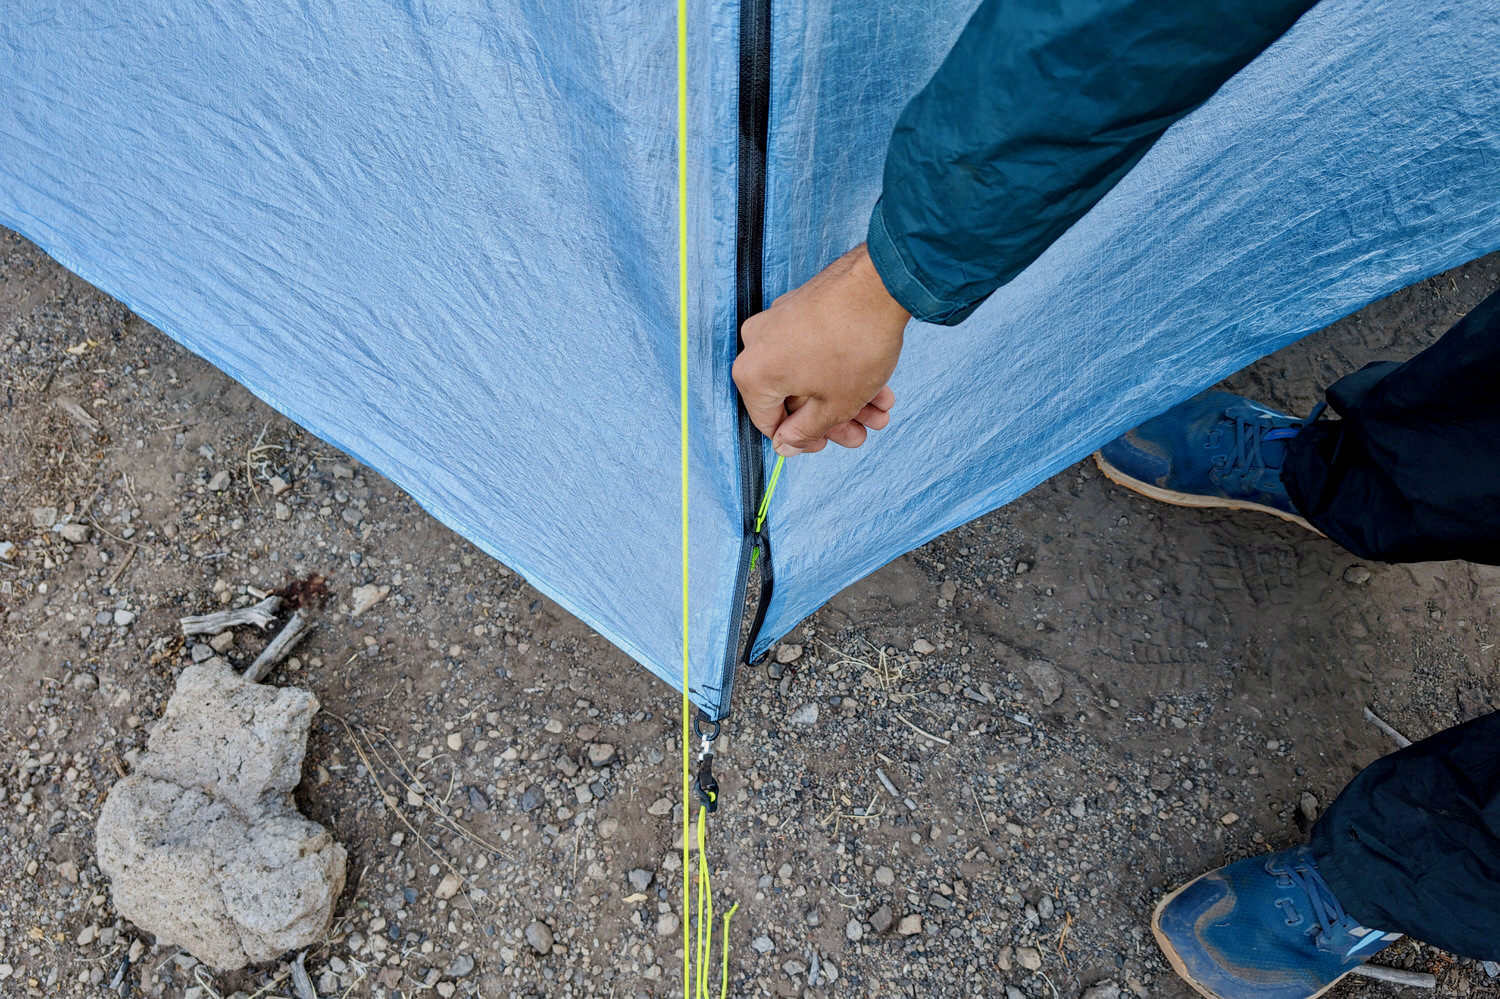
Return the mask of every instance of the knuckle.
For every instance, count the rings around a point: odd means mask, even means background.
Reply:
[[[731,374],[736,384],[742,387],[753,384],[759,380],[760,366],[754,354],[748,351],[742,352],[732,365]]]
[[[801,427],[791,428],[785,435],[786,442],[799,447],[806,447],[820,440],[821,436]]]

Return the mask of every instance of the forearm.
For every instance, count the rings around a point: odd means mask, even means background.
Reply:
[[[1170,125],[1193,109],[1288,28],[1314,0],[1204,1],[1186,4],[1164,0],[985,0],[936,74],[903,112],[894,130],[885,165],[883,194],[872,216],[868,238],[870,256],[890,294],[919,320],[952,324],[966,318],[992,291],[1022,271],[1120,180]]]

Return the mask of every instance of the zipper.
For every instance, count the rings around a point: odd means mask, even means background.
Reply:
[[[769,119],[771,15],[770,0],[741,0],[739,35],[739,86],[736,239],[736,331],[750,317],[763,310],[763,267],[766,169]],[[747,660],[765,616],[772,581],[770,539],[755,530],[756,513],[764,484],[763,440],[741,401],[738,405],[738,438],[743,535],[734,593],[738,596],[733,608],[724,662],[724,683],[720,701],[721,717],[728,712],[735,670],[742,657]],[[753,558],[761,572],[760,601],[742,656],[739,641]]]

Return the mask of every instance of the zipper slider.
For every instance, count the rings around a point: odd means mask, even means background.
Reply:
[[[719,786],[712,772],[713,756],[712,747],[720,731],[720,722],[708,720],[707,715],[700,711],[693,727],[702,740],[699,758],[699,766],[695,782],[695,789],[701,805],[709,814],[718,811]]]

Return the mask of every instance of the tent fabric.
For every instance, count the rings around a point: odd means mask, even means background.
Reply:
[[[1129,428],[1248,364],[1394,290],[1500,247],[1500,3],[1323,0],[1205,104],[1172,127],[1122,181],[1042,256],[956,328],[912,324],[892,386],[898,400],[891,425],[857,451],[829,450],[787,461],[768,519],[777,583],[755,650],[761,653],[833,594],[894,557],[1021,494]],[[767,295],[794,288],[859,239],[880,187],[881,161],[850,152],[880,146],[903,102],[934,70],[972,4],[891,5],[877,18],[861,18],[856,0],[836,0],[816,14],[787,5],[774,54],[772,91],[798,113],[773,116],[768,194]],[[828,88],[829,67],[859,65],[864,114],[843,119],[846,95]],[[890,43],[900,51],[872,62]]]
[[[391,478],[438,518],[505,563],[670,683],[681,684],[675,18],[670,4],[277,0],[82,2],[10,0],[0,21],[0,219],[296,421]],[[734,201],[734,9],[703,9],[690,23],[691,89],[692,471],[693,682],[700,705],[717,706],[740,541],[733,363],[733,233],[720,216]]]
[[[143,0],[129,5],[13,0],[0,24],[0,219],[283,412],[392,479],[441,520],[516,570],[669,683],[680,684],[674,34],[671,5],[635,3],[231,1]],[[1500,246],[1500,29],[1494,3],[1325,0],[1206,104],[1180,122],[1097,207],[959,328],[913,327],[895,382],[899,418],[860,452],[828,451],[788,462],[767,522],[777,585],[756,645],[762,651],[841,587],[942,531],[1006,502],[1138,420],[1389,290]],[[773,3],[763,276],[768,296],[787,290],[864,237],[892,124],[964,26],[974,0],[911,4]],[[690,8],[691,698],[714,718],[727,711],[744,551],[742,461],[730,367],[735,353],[739,4],[694,1]]]

